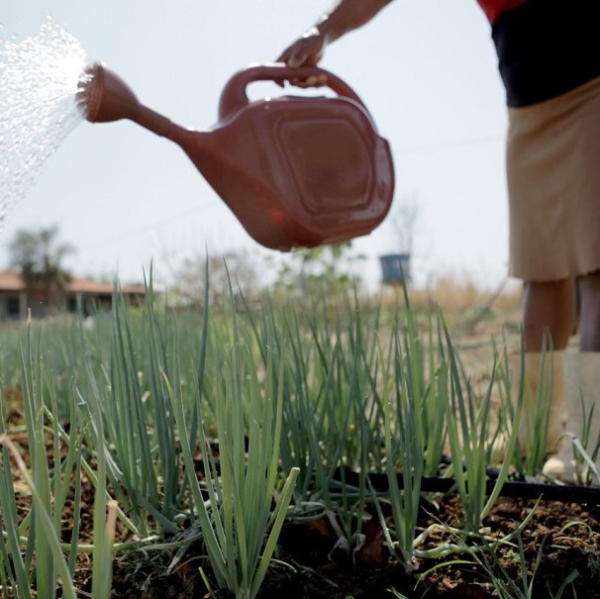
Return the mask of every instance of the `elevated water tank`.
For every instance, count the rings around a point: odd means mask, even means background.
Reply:
[[[379,257],[382,270],[382,282],[385,284],[395,284],[410,280],[410,254],[406,253],[398,253],[396,254],[391,254],[383,255]]]

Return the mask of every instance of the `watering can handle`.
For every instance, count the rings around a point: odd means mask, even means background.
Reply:
[[[351,99],[357,103],[369,114],[368,110],[357,94],[341,79],[332,73],[318,67],[311,66],[295,68],[291,68],[283,63],[276,63],[269,65],[253,65],[241,70],[232,77],[225,87],[221,95],[219,107],[219,120],[224,120],[231,115],[240,110],[249,104],[249,100],[246,94],[246,87],[251,83],[257,81],[281,81],[299,78],[303,79],[312,76],[326,76],[326,86],[340,96]]]

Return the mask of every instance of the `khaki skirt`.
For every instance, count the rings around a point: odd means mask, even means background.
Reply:
[[[509,122],[506,159],[510,218],[510,275],[528,281],[551,281],[586,274],[600,269],[600,77],[595,79],[567,93],[547,101],[521,108],[509,108]]]

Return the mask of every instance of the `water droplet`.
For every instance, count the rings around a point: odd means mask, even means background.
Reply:
[[[77,92],[83,78],[87,60],[85,52],[76,38],[48,19],[41,27],[37,34],[20,39],[8,36],[4,28],[0,27],[0,157],[0,231],[10,210],[21,201],[43,166],[55,152],[67,136],[85,117],[83,109],[77,102]]]

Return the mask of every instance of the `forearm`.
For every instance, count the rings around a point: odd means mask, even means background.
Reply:
[[[368,22],[393,0],[336,0],[335,4],[331,10],[320,18],[317,24],[307,31],[298,39],[285,49],[276,62],[282,62],[293,68],[304,66],[316,66],[322,58],[325,49],[328,44],[340,38],[345,34],[362,26]],[[325,83],[319,80],[316,75],[303,80],[292,79],[293,84],[301,86],[312,86]]]
[[[333,8],[321,18],[315,27],[323,37],[327,43],[331,43],[345,34],[359,28],[368,22],[392,0],[338,0]]]

